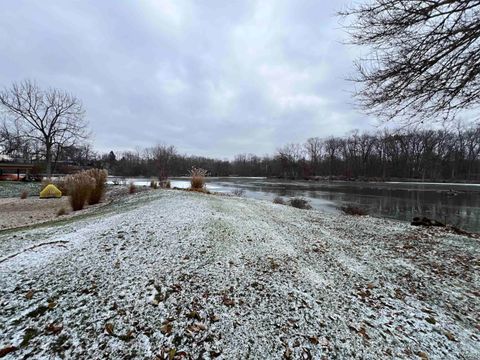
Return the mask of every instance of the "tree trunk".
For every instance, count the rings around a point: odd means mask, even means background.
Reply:
[[[46,174],[48,178],[51,178],[52,172],[52,160],[51,145],[47,144],[46,147]]]

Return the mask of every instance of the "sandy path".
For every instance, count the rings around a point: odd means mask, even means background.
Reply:
[[[415,229],[405,224],[377,219],[336,216],[248,199],[232,198],[174,191],[160,191],[136,195],[118,208],[118,213],[94,217],[65,225],[0,235],[0,349],[15,346],[6,358],[54,356],[69,358],[161,358],[175,352],[178,358],[277,358],[285,357],[298,358],[479,358],[480,290],[480,249],[478,241],[436,230]]]

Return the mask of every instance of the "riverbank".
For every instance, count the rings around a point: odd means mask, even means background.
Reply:
[[[9,352],[5,359],[24,357],[109,358],[162,358],[169,355],[214,358],[328,358],[479,358],[480,302],[480,241],[436,229],[414,228],[405,223],[369,217],[357,217],[302,210],[258,200],[175,191],[157,190],[126,197],[102,213],[59,225],[0,234],[0,333],[0,351]]]

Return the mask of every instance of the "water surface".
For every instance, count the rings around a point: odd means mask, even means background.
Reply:
[[[455,225],[469,231],[480,232],[480,184],[424,183],[386,182],[345,182],[337,181],[331,182],[297,181],[282,180],[259,178],[207,178],[207,188],[212,191],[231,193],[238,188],[244,190],[244,196],[258,199],[271,200],[278,196],[287,200],[292,197],[302,197],[308,199],[314,208],[330,212],[338,212],[341,205],[353,204],[367,210],[370,215],[397,219],[404,221],[411,221],[414,216],[426,216],[451,225]],[[185,178],[174,178],[172,182],[172,187],[189,187],[189,181]],[[150,181],[137,179],[139,185],[148,185]]]

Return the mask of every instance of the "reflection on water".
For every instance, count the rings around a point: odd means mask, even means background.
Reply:
[[[460,227],[466,230],[480,232],[480,185],[415,183],[372,183],[350,182],[314,182],[275,180],[259,178],[207,178],[207,187],[210,191],[229,192],[239,188],[245,190],[245,196],[258,199],[271,200],[278,195],[285,198],[301,196],[308,199],[313,207],[330,212],[337,212],[340,206],[346,204],[355,204],[367,210],[370,215],[392,218],[409,221],[416,216],[425,216]],[[172,179],[172,187],[189,187],[188,179]],[[145,180],[145,185],[150,183]]]
[[[229,192],[236,188],[245,189],[245,196],[261,199],[272,199],[277,196],[288,197],[300,196],[308,199],[314,207],[331,212],[337,212],[340,206],[346,204],[355,204],[367,210],[370,215],[393,218],[410,222],[414,216],[425,216],[472,231],[480,232],[480,185],[450,184],[393,183],[312,182],[239,178],[227,179],[223,178],[211,179],[207,182],[209,186],[213,190]]]

